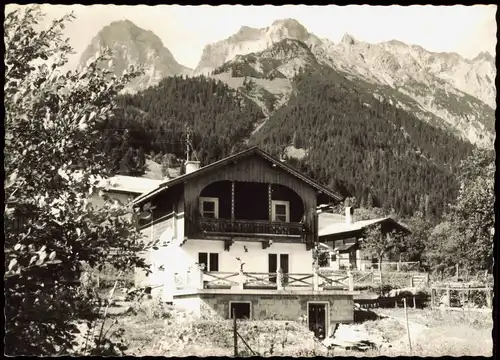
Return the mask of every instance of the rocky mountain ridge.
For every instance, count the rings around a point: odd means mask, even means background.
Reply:
[[[482,147],[491,147],[494,139],[494,109],[496,105],[496,94],[495,83],[496,69],[493,57],[488,53],[481,53],[472,60],[466,59],[455,53],[435,53],[428,51],[417,45],[408,45],[396,40],[374,44],[359,41],[349,34],[345,34],[340,43],[336,44],[327,39],[320,39],[306,30],[300,23],[292,19],[276,21],[269,28],[259,29],[244,27],[235,35],[206,47],[195,73],[221,73],[221,69],[231,67],[235,72],[230,74],[232,78],[243,76],[260,78],[273,77],[283,77],[283,73],[279,70],[281,64],[272,69],[267,66],[267,70],[259,76],[251,68],[263,63],[269,65],[273,63],[273,58],[264,50],[273,48],[274,44],[280,43],[285,39],[300,41],[308,47],[316,59],[312,60],[309,53],[297,53],[294,61],[298,65],[314,61],[327,65],[351,77],[374,85],[374,97],[388,101],[415,113],[420,119],[447,129]],[[291,79],[295,75],[293,71],[284,77]],[[242,71],[244,62],[247,62],[246,72]],[[245,52],[252,57],[244,60]],[[279,55],[274,60],[280,61]]]
[[[138,27],[128,20],[114,22],[102,29],[81,56],[80,66],[84,66],[90,58],[95,57],[103,47],[113,48],[113,60],[103,66],[114,69],[115,74],[119,75],[130,65],[145,64],[146,74],[132,83],[126,90],[133,92],[155,85],[166,76],[209,74],[236,89],[246,88],[247,95],[264,108],[264,112],[268,113],[285,104],[293,90],[293,78],[307,67],[316,67],[320,64],[331,67],[351,81],[355,81],[371,91],[375,98],[388,102],[413,113],[422,120],[445,129],[482,147],[491,147],[494,139],[496,96],[495,82],[496,72],[494,57],[485,51],[469,61],[455,53],[434,53],[415,45],[408,45],[396,40],[374,44],[360,41],[346,33],[339,43],[319,38],[294,19],[275,20],[269,27],[258,29],[244,26],[235,34],[228,38],[206,46],[197,67],[193,70],[179,64],[157,35]]]
[[[274,21],[269,27],[259,29],[242,26],[238,32],[232,36],[224,40],[206,46],[203,51],[199,64],[194,71],[194,75],[205,74],[211,73],[214,69],[231,60],[237,56],[262,51],[268,48],[273,44],[281,41],[285,39],[294,39],[299,40],[310,46],[317,46],[321,44],[321,40],[316,36],[308,32],[306,28],[297,21],[293,19],[283,19]]]
[[[135,80],[126,88],[129,92],[133,92],[144,89],[156,84],[165,77],[176,75],[189,75],[193,70],[178,63],[172,54],[163,44],[161,40],[157,35],[150,31],[145,30],[137,26],[129,20],[116,21],[103,28],[93,39],[80,58],[79,67],[85,66],[89,60],[94,58],[106,47],[111,48],[113,52],[112,59],[109,63],[100,65],[113,70],[114,74],[118,76],[131,65],[144,65],[145,74],[140,78]]]

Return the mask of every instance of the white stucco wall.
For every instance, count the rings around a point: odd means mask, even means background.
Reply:
[[[224,242],[220,240],[190,240],[186,241],[182,247],[172,247],[169,251],[171,255],[171,260],[170,265],[178,271],[182,271],[197,262],[199,252],[215,253],[219,253],[219,272],[237,272],[240,268],[240,263],[235,257],[239,257],[245,264],[243,268],[245,272],[268,272],[268,254],[289,254],[289,273],[310,273],[312,270],[312,251],[306,251],[306,244],[282,243],[274,243],[266,249],[262,249],[261,242],[235,241],[232,245],[229,252],[224,250]],[[244,246],[249,250],[245,253]]]

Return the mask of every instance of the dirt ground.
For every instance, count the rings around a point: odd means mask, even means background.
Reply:
[[[450,312],[438,310],[408,309],[409,329],[412,348],[410,352],[404,314],[404,309],[371,309],[371,320],[359,321],[353,324],[339,326],[334,339],[323,344],[313,339],[312,335],[303,324],[291,322],[265,321],[241,322],[240,331],[252,350],[249,349],[239,340],[240,355],[252,355],[251,350],[263,356],[435,356],[492,356],[492,314],[480,313]],[[138,307],[135,313],[120,314],[116,311],[114,317],[125,330],[124,337],[129,348],[126,354],[136,356],[233,356],[233,343],[232,322],[221,320],[196,320],[189,314],[150,301]],[[348,343],[370,343],[372,347],[366,351],[356,350],[355,345],[349,350],[344,349]],[[342,346],[330,346],[336,342]]]
[[[392,331],[391,347],[388,352],[397,352],[401,351],[401,355],[430,356],[492,356],[493,343],[492,338],[492,328],[493,324],[492,313],[462,312],[453,312],[442,310],[432,310],[428,309],[420,310],[408,309],[408,324],[412,349],[410,354],[404,309],[382,309],[377,311],[378,315],[386,316],[386,319],[377,320],[379,324],[390,321],[399,323],[399,331]],[[386,330],[385,334],[391,334],[391,330]]]

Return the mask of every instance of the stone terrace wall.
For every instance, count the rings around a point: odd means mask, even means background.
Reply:
[[[225,319],[229,318],[229,305],[231,301],[251,302],[252,320],[279,320],[298,321],[302,317],[307,316],[307,303],[310,301],[324,301],[329,303],[329,316],[331,324],[344,323],[349,323],[354,321],[354,304],[352,295],[310,294],[311,295],[278,294],[201,294],[199,295],[193,295],[183,296],[174,301],[180,305],[197,303],[196,307],[199,311],[201,316],[208,315],[216,316]],[[199,299],[199,309],[198,303],[195,298]]]

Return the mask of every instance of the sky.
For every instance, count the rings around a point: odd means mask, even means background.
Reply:
[[[338,43],[347,32],[359,40],[374,43],[396,39],[408,44],[415,44],[433,52],[456,52],[467,58],[472,58],[482,51],[488,51],[495,56],[496,38],[496,5],[452,6],[346,6],[310,6],[300,5],[278,6],[246,6],[236,5],[208,6],[186,6],[172,5],[150,6],[143,5],[137,6],[95,5],[91,6],[75,5],[51,5],[43,4],[42,9],[47,15],[45,19],[48,25],[52,19],[73,11],[77,18],[66,27],[66,35],[77,54],[70,61],[70,66],[76,66],[79,56],[99,31],[113,21],[128,19],[140,27],[155,32],[181,65],[195,68],[200,59],[204,46],[226,38],[237,32],[242,25],[258,28],[270,26],[277,19],[292,18],[297,20],[311,32],[321,38],[327,38]],[[7,12],[19,5],[7,5]]]

